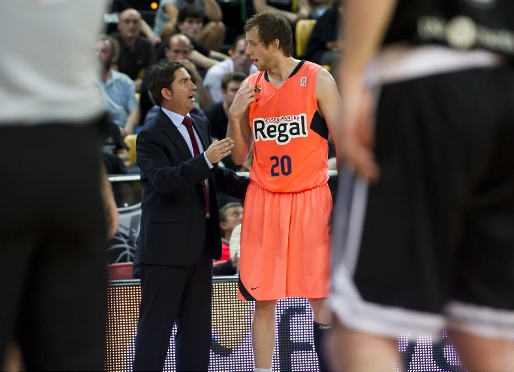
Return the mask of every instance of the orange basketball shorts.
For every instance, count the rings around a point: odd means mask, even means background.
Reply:
[[[327,297],[329,293],[329,285],[331,246],[328,222],[332,207],[331,193],[327,184],[306,191],[291,193],[278,193],[270,192],[251,181],[246,194],[242,223],[240,247],[240,261],[238,298],[242,300],[270,300],[288,297],[321,298]]]

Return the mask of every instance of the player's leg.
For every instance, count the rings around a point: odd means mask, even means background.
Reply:
[[[326,298],[311,298],[313,299],[308,299],[313,311],[313,333],[315,350],[317,354],[320,371],[328,371],[333,369],[329,367],[328,357],[326,350],[326,340],[331,328],[331,315]]]
[[[331,358],[331,370],[346,371],[395,371],[401,369],[402,365],[395,338],[384,337],[351,329],[347,327],[334,317],[331,331],[327,341],[327,348]]]
[[[332,206],[331,194],[328,185],[323,185],[301,192],[295,193],[293,198],[289,240],[287,280],[287,295],[308,298],[314,314],[313,330],[315,351],[317,353],[320,371],[329,370],[326,360],[324,349],[323,340],[330,327],[330,313],[326,300],[329,290],[330,254],[330,240],[328,223]]]
[[[255,306],[255,310],[252,325],[252,341],[254,356],[255,367],[258,369],[267,369],[271,370],[272,360],[275,344],[275,311],[277,300],[268,300],[266,301],[256,301]]]
[[[449,330],[448,333],[452,342],[458,353],[461,363],[470,371],[514,371],[514,341],[507,339],[499,339],[487,338],[456,330]]]
[[[436,111],[430,95],[424,96],[428,83],[425,79],[388,85],[382,88],[376,113],[376,158],[381,168],[380,181],[374,185],[368,185],[345,169],[340,169],[338,196],[333,228],[332,278],[330,304],[334,317],[331,353],[337,360],[342,370],[390,370],[403,367],[396,344],[397,337],[405,333],[412,341],[422,334],[431,334],[435,341],[446,323],[442,311],[448,299],[449,273],[460,232],[459,227],[462,202],[460,187],[463,183],[458,173],[460,156],[452,151],[453,141],[438,141],[438,133],[447,131],[439,116],[444,110]],[[404,99],[412,99],[416,104],[400,107],[395,103]],[[434,169],[438,169],[441,174],[429,178]],[[408,146],[397,146],[398,137]],[[421,92],[420,97],[413,98],[413,92]],[[434,144],[429,149],[425,143]]]
[[[40,225],[27,232],[37,231],[34,250],[28,258],[30,274],[25,278],[24,299],[18,311],[18,339],[24,357],[27,370],[98,370],[104,367],[105,339],[105,322],[107,310],[106,235],[101,194],[99,187],[100,166],[97,146],[96,125],[67,125],[57,124],[32,128],[26,135],[39,140],[32,148],[32,167],[42,172],[29,172],[29,176],[38,180],[37,187],[32,187],[33,198],[29,198],[18,206],[25,214],[37,210],[29,226]],[[62,177],[66,169],[66,182],[58,182]],[[35,205],[31,208],[24,208],[26,203]],[[29,189],[19,194],[30,195]],[[55,143],[51,150],[47,147],[49,143]],[[29,187],[33,182],[27,179]]]

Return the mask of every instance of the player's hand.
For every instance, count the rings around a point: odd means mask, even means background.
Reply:
[[[217,140],[212,143],[205,152],[205,154],[211,164],[214,164],[230,154],[231,150],[234,146],[234,142],[231,138],[227,137],[227,138],[221,140]]]
[[[337,160],[340,165],[343,162],[347,163],[353,170],[358,175],[373,183],[379,180],[380,170],[373,151],[374,139],[374,131],[372,125],[372,98],[371,94],[360,77],[351,76],[345,78],[344,74],[340,74],[339,84],[341,96],[343,104],[342,133],[342,137],[340,140],[342,158]]]
[[[238,118],[242,116],[246,111],[249,105],[254,101],[254,97],[255,93],[253,87],[248,85],[242,85],[238,91],[237,91],[232,104],[229,109],[229,119],[233,117]]]

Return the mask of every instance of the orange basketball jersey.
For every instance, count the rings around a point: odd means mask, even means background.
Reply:
[[[280,88],[274,87],[266,78],[265,72],[258,72],[250,76],[248,80],[249,85],[254,87],[255,93],[255,100],[250,106],[249,119],[254,142],[254,158],[250,173],[250,178],[263,188],[272,192],[297,192],[307,190],[326,183],[328,179],[328,142],[328,129],[325,121],[319,114],[316,99],[316,77],[321,66],[307,61],[302,61]]]

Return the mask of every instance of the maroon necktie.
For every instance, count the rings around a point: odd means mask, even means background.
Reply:
[[[192,144],[193,150],[193,155],[196,156],[200,154],[199,147],[197,142],[196,137],[194,134],[193,129],[192,119],[190,117],[186,116],[183,120],[182,124],[186,127]],[[206,186],[204,181],[201,182],[201,183],[204,194],[206,206],[206,213],[208,213],[210,209],[209,200],[209,199]]]

